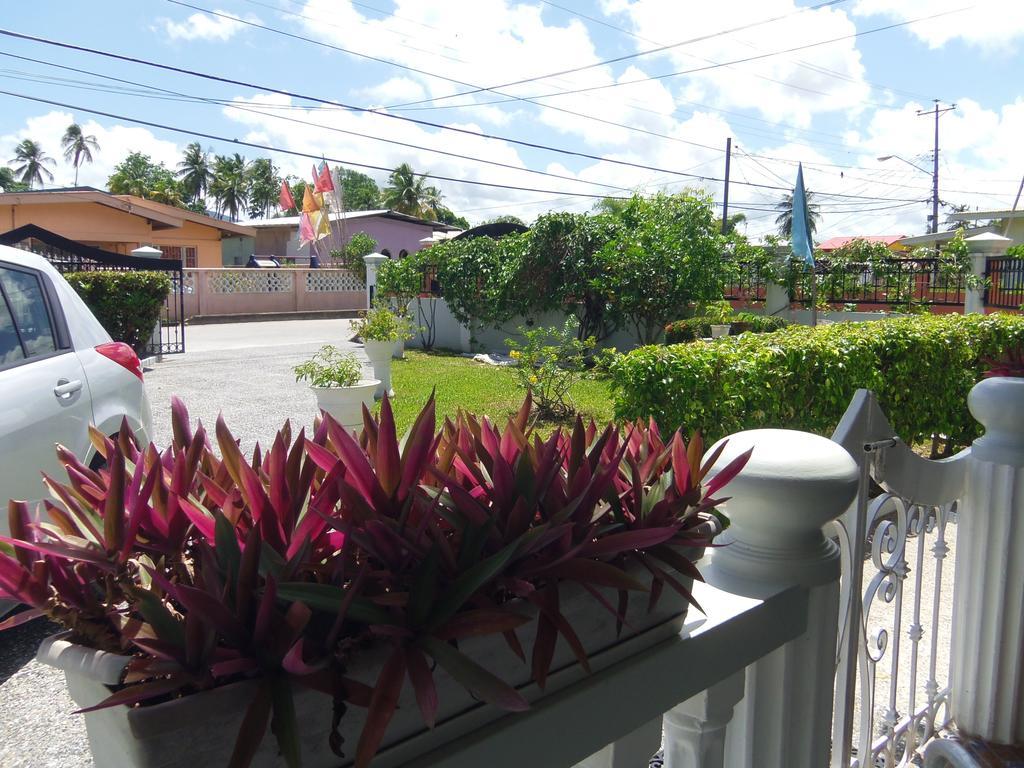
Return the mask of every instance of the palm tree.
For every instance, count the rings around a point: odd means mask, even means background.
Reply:
[[[198,201],[208,190],[213,177],[209,160],[209,154],[203,150],[199,142],[193,142],[186,147],[182,161],[177,166],[179,170],[176,174],[181,181],[187,199],[192,202]]]
[[[25,139],[15,148],[15,156],[10,162],[17,165],[12,170],[20,176],[20,181],[32,188],[37,181],[42,186],[44,177],[49,181],[53,180],[53,174],[44,166],[56,164],[54,160],[47,156],[39,144],[33,140]]]
[[[793,193],[787,193],[780,202],[774,206],[780,213],[775,220],[780,235],[787,238],[791,236],[792,232],[793,204]],[[818,205],[812,202],[815,194],[806,191],[808,227],[811,235],[815,234],[817,221],[821,218]]]
[[[426,174],[416,174],[408,163],[403,163],[394,169],[389,177],[389,185],[382,190],[382,202],[385,207],[407,215],[420,216],[427,214],[436,205],[440,205],[440,192],[434,187],[427,185]]]
[[[247,162],[244,157],[236,152],[233,157],[223,156],[216,156],[214,164],[213,178],[209,188],[218,205],[218,211],[222,214],[226,213],[232,221],[236,221],[239,211],[245,210],[249,197],[249,176],[247,172]]]
[[[739,224],[746,222],[747,217],[746,217],[745,213],[739,212],[729,215],[726,219],[723,229],[723,234],[727,235],[735,232]]]
[[[83,134],[81,126],[73,122],[66,130],[61,140],[64,151],[64,158],[73,164],[75,171],[75,186],[78,186],[78,177],[80,165],[84,162],[93,163],[92,151],[99,151],[99,146],[95,136]]]

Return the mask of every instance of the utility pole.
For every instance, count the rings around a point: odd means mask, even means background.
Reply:
[[[724,192],[722,222],[722,233],[726,235],[727,227],[728,213],[729,191],[731,151],[731,137],[729,137],[726,144],[725,157]]]
[[[932,208],[931,225],[931,233],[936,235],[938,231],[939,185],[939,115],[956,109],[956,104],[940,109],[939,100],[935,99],[933,110],[917,110],[917,116],[934,115],[934,138]],[[938,241],[935,244],[936,256],[938,251]]]
[[[1017,210],[1017,206],[1020,200],[1022,192],[1024,192],[1024,176],[1022,176],[1021,182],[1017,192],[1012,210],[1015,211]]]

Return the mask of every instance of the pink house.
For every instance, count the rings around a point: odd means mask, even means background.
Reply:
[[[460,231],[456,227],[415,217],[389,210],[356,211],[331,215],[332,234],[319,242],[320,256],[325,258],[331,249],[343,247],[353,235],[362,232],[377,240],[377,250],[392,258],[399,258],[428,246],[444,233]],[[298,263],[309,262],[310,246],[299,242],[299,216],[246,221],[244,225],[256,231],[253,255],[293,259]]]

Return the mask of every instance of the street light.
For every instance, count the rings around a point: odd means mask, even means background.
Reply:
[[[878,161],[883,162],[892,159],[897,159],[928,175],[932,173],[897,155],[886,155],[884,156],[880,156],[876,158]]]

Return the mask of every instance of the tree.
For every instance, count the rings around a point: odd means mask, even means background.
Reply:
[[[735,232],[739,224],[746,222],[747,218],[745,213],[739,212],[727,216],[725,223],[723,234],[728,235]]]
[[[258,218],[269,218],[277,205],[282,181],[277,168],[269,158],[258,158],[250,164],[248,171],[249,193],[249,215]]]
[[[792,234],[793,197],[792,193],[787,193],[780,202],[774,206],[780,213],[776,219],[779,234],[784,237],[789,238]],[[806,191],[808,227],[812,236],[815,232],[817,223],[820,218],[820,213],[818,205],[813,203],[814,193]]]
[[[78,185],[79,168],[83,162],[93,163],[92,151],[99,151],[99,146],[95,136],[83,134],[81,126],[73,122],[66,130],[61,140],[65,160],[72,162],[75,169],[75,186]]]
[[[621,213],[629,202],[629,198],[622,198],[606,197],[595,203],[592,207],[593,212],[599,214],[606,214],[617,215]]]
[[[14,173],[11,168],[4,166],[0,166],[0,191],[7,192],[19,192],[28,190],[28,186],[17,180]]]
[[[436,213],[436,221],[456,227],[465,230],[470,228],[470,224],[466,218],[456,214],[445,206],[441,206]]]
[[[524,221],[517,216],[508,214],[503,214],[481,222],[480,227],[488,224],[503,223],[513,223],[522,226],[526,226]]]
[[[213,177],[210,165],[208,152],[204,151],[198,142],[192,142],[186,148],[182,160],[178,165],[177,176],[180,180],[184,196],[192,203],[197,202],[205,196]]]
[[[47,156],[39,144],[33,140],[25,139],[15,148],[15,156],[10,162],[17,165],[13,168],[14,173],[18,175],[21,182],[27,185],[30,189],[37,183],[42,186],[44,178],[49,181],[53,180],[53,175],[45,166],[54,165],[55,161]]]
[[[604,268],[601,279],[604,295],[615,297],[609,304],[609,313],[619,326],[628,323],[634,327],[642,344],[655,343],[667,323],[679,317],[690,304],[722,300],[723,288],[729,270],[722,257],[724,240],[710,197],[696,190],[674,195],[660,194],[649,199],[634,195],[619,217],[614,218],[615,232],[597,255]]]
[[[439,191],[426,183],[426,175],[417,175],[408,163],[403,163],[394,169],[389,177],[389,185],[382,191],[381,198],[385,207],[408,215],[424,217],[428,211],[440,204],[441,196]]]
[[[961,204],[943,203],[941,204],[949,210],[944,224],[948,226],[954,225],[963,226],[963,222],[954,219],[953,216],[959,213],[963,213],[970,210],[969,204]]]
[[[335,182],[346,211],[356,211],[377,209],[381,204],[381,192],[375,181],[367,175],[354,170],[338,168],[335,172]]]
[[[365,284],[366,276],[366,267],[363,257],[376,251],[378,243],[375,239],[366,233],[361,231],[352,235],[341,253],[341,259],[345,267],[358,276]],[[336,258],[337,251],[332,251],[331,258]]]
[[[107,183],[108,189],[112,194],[128,194],[178,206],[182,205],[183,195],[181,187],[174,174],[161,163],[153,163],[150,156],[139,152],[132,152],[120,163],[115,168]]]
[[[236,153],[232,156],[216,156],[213,171],[213,180],[210,185],[210,193],[217,202],[217,208],[219,213],[228,215],[232,221],[237,221],[239,211],[244,211],[250,197],[249,180],[247,169],[248,163],[242,155]]]

